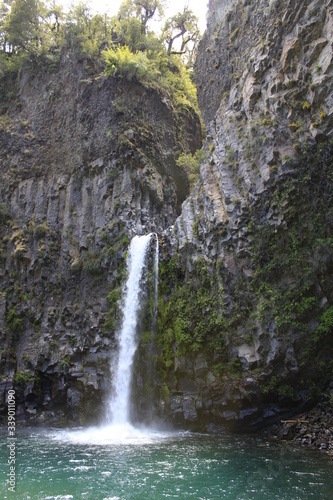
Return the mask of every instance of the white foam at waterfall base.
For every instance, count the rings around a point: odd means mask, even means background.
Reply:
[[[129,423],[113,424],[97,427],[93,427],[61,431],[55,431],[52,437],[53,439],[81,445],[143,445],[151,444],[165,440],[171,439],[180,433],[174,432],[155,430],[150,428],[138,428],[133,426]]]
[[[135,236],[132,240],[129,248],[127,264],[128,276],[124,291],[123,320],[118,336],[119,348],[118,359],[113,374],[113,391],[109,398],[107,406],[108,410],[104,425],[69,431],[56,432],[52,437],[78,444],[93,444],[97,445],[118,444],[147,444],[173,437],[175,433],[135,427],[130,423],[129,418],[130,391],[133,360],[137,347],[136,330],[138,313],[140,306],[140,295],[143,273],[148,249],[153,234],[143,236]],[[155,307],[157,308],[158,254],[158,242],[157,240],[155,258]]]

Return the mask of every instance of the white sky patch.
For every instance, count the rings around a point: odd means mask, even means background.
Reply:
[[[208,0],[168,0],[165,15],[165,19],[174,15],[179,12],[182,12],[185,6],[189,7],[199,19],[200,32],[203,33],[206,27],[206,16]],[[103,14],[106,13],[111,16],[117,14],[122,0],[87,0],[86,2],[93,13],[99,13]],[[64,8],[68,8],[73,3],[72,0],[59,0],[56,3],[62,4]],[[153,27],[154,23],[150,23],[150,27],[157,31],[158,27]],[[79,2],[77,0],[74,4]]]

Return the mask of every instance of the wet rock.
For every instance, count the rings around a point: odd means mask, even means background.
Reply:
[[[191,396],[184,396],[182,408],[184,416],[185,421],[188,421],[193,422],[197,420],[197,413],[195,405],[193,400]]]
[[[237,348],[238,353],[237,354],[242,365],[244,370],[246,371],[247,370],[252,369],[257,367],[259,362],[260,362],[260,357],[257,352],[255,348],[255,347],[247,345],[248,344],[243,344]]]
[[[272,436],[284,440],[290,440],[301,445],[315,447],[325,452],[330,456],[333,456],[333,417],[332,404],[327,391],[322,394],[321,402],[308,411],[301,414],[291,416],[290,419],[282,420],[280,424],[270,428],[267,433]]]
[[[201,163],[199,179],[189,198],[184,202],[181,215],[163,236],[168,253],[186,261],[185,282],[200,290],[198,279],[193,277],[196,259],[200,257],[219,293],[214,296],[218,303],[216,310],[226,324],[213,334],[225,336],[225,354],[221,362],[206,354],[207,367],[180,360],[176,354],[175,370],[179,389],[189,389],[203,399],[203,412],[198,414],[204,426],[234,420],[235,425],[263,426],[307,402],[309,386],[302,374],[306,371],[303,358],[309,339],[318,326],[316,320],[321,314],[315,307],[309,316],[298,311],[298,306],[282,309],[283,297],[303,287],[305,276],[276,262],[287,262],[290,256],[283,254],[284,240],[289,238],[291,228],[306,226],[300,214],[311,210],[313,199],[311,192],[300,210],[295,196],[296,186],[290,181],[300,175],[298,144],[314,144],[312,138],[326,146],[333,131],[332,96],[332,53],[333,27],[330,2],[292,0],[286,4],[261,0],[252,12],[243,1],[210,0],[208,17],[208,28],[200,45],[195,64],[198,98],[208,134],[204,148],[207,158]],[[308,248],[311,293],[323,310],[327,309],[332,300],[333,281],[328,278],[329,299],[319,284],[318,259]],[[273,234],[271,241],[262,240],[262,234]],[[256,280],[256,275],[266,282],[266,288]],[[317,379],[312,369],[308,379]],[[284,193],[277,202],[277,192]],[[331,200],[331,194],[325,191],[327,198]]]

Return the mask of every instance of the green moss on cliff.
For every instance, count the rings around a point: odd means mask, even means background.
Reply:
[[[19,335],[23,332],[24,328],[24,317],[21,316],[17,311],[17,307],[15,306],[13,307],[7,311],[6,316],[6,324],[11,333],[14,335],[16,340],[18,339]]]
[[[160,350],[160,369],[165,377],[174,364],[175,356],[180,355],[186,355],[200,351],[221,354],[225,353],[225,342],[229,324],[223,314],[223,308],[221,298],[221,289],[211,270],[207,266],[203,259],[194,260],[193,268],[186,278],[186,261],[183,256],[176,255],[168,261],[162,262],[160,266],[158,324],[158,342]]]
[[[160,285],[161,295],[159,306],[159,343],[161,351],[160,362],[163,368],[165,381],[172,375],[176,355],[199,351],[208,354],[223,354],[223,360],[218,362],[215,372],[221,376],[232,368],[233,363],[239,362],[238,376],[243,372],[238,357],[233,357],[233,348],[240,344],[253,345],[253,339],[259,336],[264,350],[269,350],[269,332],[273,332],[278,341],[289,342],[293,347],[298,367],[295,373],[283,359],[276,360],[275,365],[265,366],[265,357],[258,365],[274,375],[270,382],[264,381],[262,387],[263,395],[271,397],[294,398],[294,389],[323,383],[333,375],[332,354],[333,350],[331,306],[333,287],[331,277],[333,262],[332,258],[333,196],[332,188],[333,162],[333,147],[327,143],[322,145],[305,145],[298,150],[293,169],[276,186],[271,198],[264,197],[263,201],[252,209],[247,229],[251,237],[248,253],[251,257],[250,274],[246,276],[231,244],[227,251],[234,261],[235,269],[231,272],[219,260],[216,265],[211,259],[198,258],[192,263],[193,247],[189,246],[161,265]],[[262,215],[269,210],[274,214],[274,222]],[[225,239],[225,234],[216,233],[216,239]],[[251,369],[257,370],[254,364]]]

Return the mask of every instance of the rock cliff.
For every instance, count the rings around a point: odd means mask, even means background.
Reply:
[[[330,333],[333,325],[332,292],[332,139],[333,11],[331,1],[233,1],[211,0],[209,4],[208,27],[200,46],[196,62],[196,76],[199,103],[205,120],[207,135],[205,146],[206,159],[201,166],[199,179],[191,195],[183,204],[182,213],[173,226],[164,233],[165,272],[161,279],[165,287],[165,298],[160,307],[161,319],[162,371],[166,386],[167,404],[163,411],[176,421],[204,429],[226,424],[243,429],[247,424],[255,426],[314,401],[320,392],[320,387],[332,378]]]
[[[333,269],[332,246],[332,140],[333,12],[331,1],[209,0],[208,27],[199,48],[195,69],[199,102],[205,122],[207,134],[199,177],[190,195],[187,175],[174,161],[182,153],[194,153],[201,145],[200,119],[190,107],[176,108],[168,96],[136,82],[93,76],[79,61],[65,55],[58,73],[34,76],[26,67],[20,78],[20,96],[0,119],[1,169],[0,327],[2,336],[0,399],[4,412],[6,391],[16,385],[19,403],[18,414],[22,421],[66,423],[98,418],[110,380],[108,361],[115,344],[114,331],[118,313],[117,302],[124,272],[124,253],[133,234],[157,231],[161,250],[157,343],[141,342],[134,383],[140,392],[137,404],[144,406],[145,377],[141,369],[149,358],[156,360],[157,413],[163,418],[190,428],[213,431],[225,425],[242,429],[263,424],[315,401],[323,386],[332,379]]]
[[[1,216],[0,328],[1,332],[1,404],[4,411],[6,391],[14,386],[17,390],[19,420],[40,422],[83,421],[101,413],[104,399],[110,382],[109,359],[115,342],[114,330],[118,312],[116,305],[124,273],[125,253],[129,240],[133,235],[162,230],[174,222],[189,191],[188,175],[174,163],[180,153],[192,153],[202,145],[201,121],[195,111],[188,106],[176,108],[167,94],[132,81],[96,76],[71,54],[65,54],[57,72],[34,75],[34,67],[25,67],[20,77],[18,98],[4,108],[0,118],[1,170],[0,176]]]

